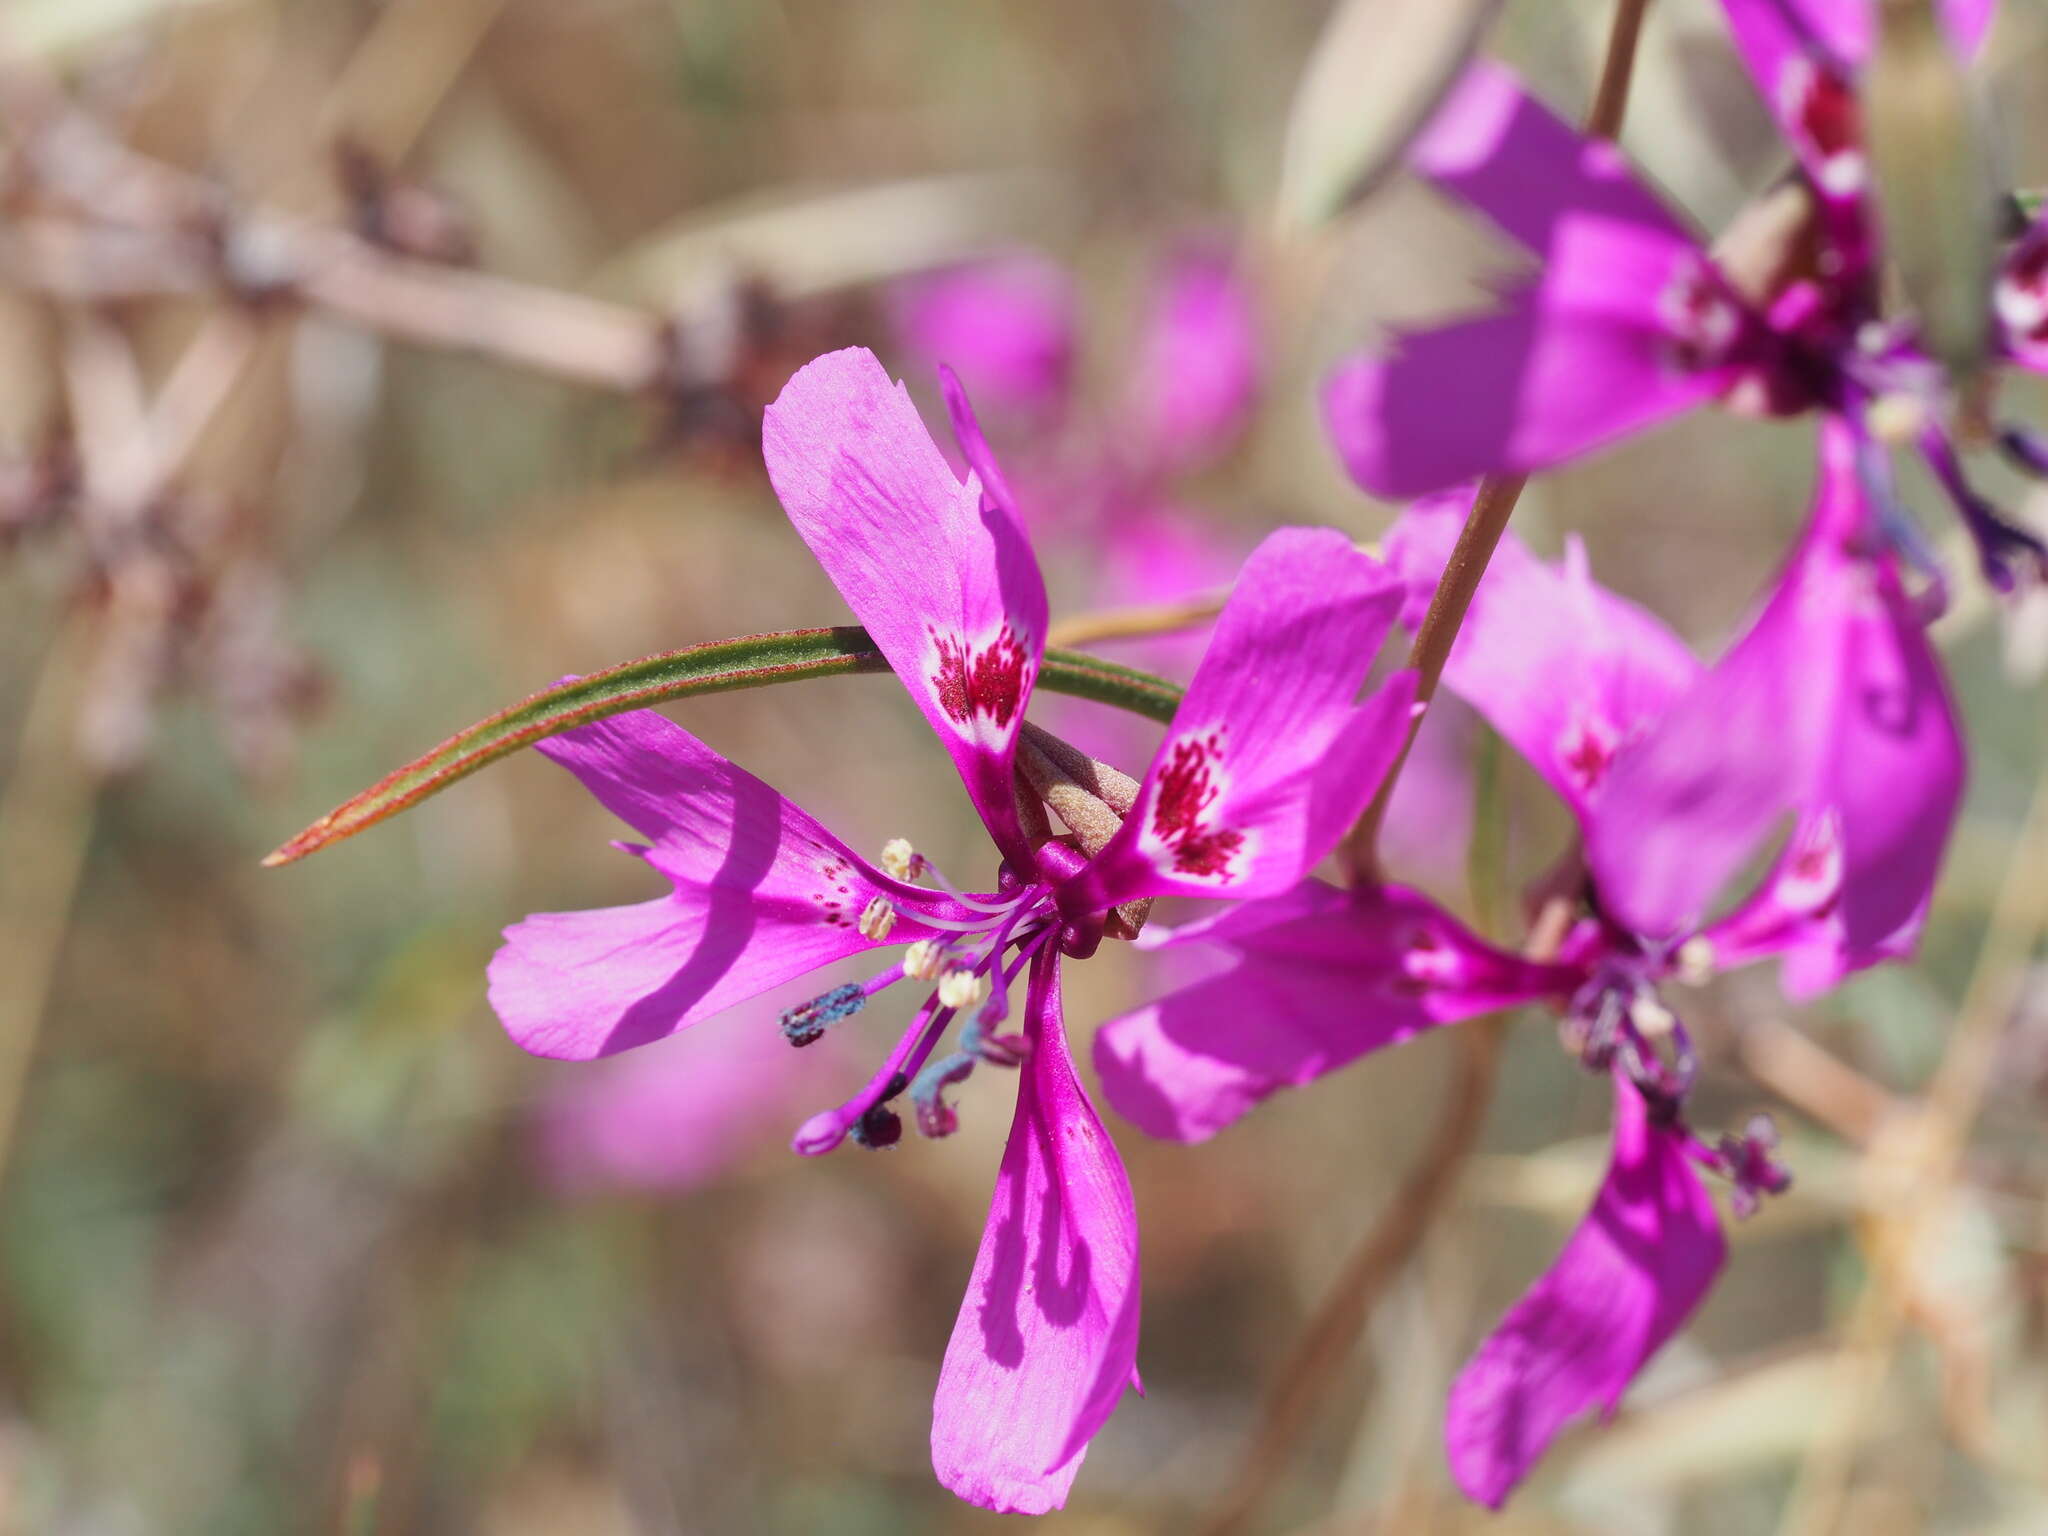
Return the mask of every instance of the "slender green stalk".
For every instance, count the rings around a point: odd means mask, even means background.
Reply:
[[[266,856],[266,866],[289,864],[407,809],[492,762],[564,730],[615,714],[699,695],[886,670],[888,664],[864,628],[845,626],[754,635],[658,654],[560,683],[457,733],[320,818]],[[1176,685],[1146,673],[1076,651],[1047,650],[1040,669],[1038,687],[1123,709],[1162,722],[1170,720],[1182,693]]]

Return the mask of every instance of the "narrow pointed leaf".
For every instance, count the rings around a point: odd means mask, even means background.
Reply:
[[[694,696],[809,679],[886,671],[888,665],[863,628],[846,626],[763,634],[691,647],[629,662],[551,687],[458,733],[334,809],[277,848],[263,862],[270,867],[293,862],[410,807],[487,764],[562,731],[610,715]],[[1045,656],[1037,686],[1131,711],[1163,723],[1170,720],[1182,691],[1171,682],[1079,652],[1050,649]]]
[[[1310,228],[1331,218],[1393,166],[1459,74],[1500,5],[1497,0],[1337,0],[1295,92],[1283,149],[1278,212],[1284,224]]]

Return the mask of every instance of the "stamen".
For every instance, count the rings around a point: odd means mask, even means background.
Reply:
[[[1638,994],[1629,1005],[1629,1020],[1645,1038],[1655,1040],[1670,1036],[1677,1023],[1676,1015],[1651,993]]]
[[[942,1097],[943,1090],[964,1081],[973,1071],[978,1058],[963,1049],[934,1061],[922,1070],[909,1089],[920,1134],[935,1139],[952,1134],[958,1127],[958,1114]]]
[[[905,952],[902,963],[905,978],[927,982],[936,980],[948,962],[949,947],[946,941],[934,940],[920,940],[912,943]]]
[[[927,863],[906,838],[898,837],[889,840],[883,847],[880,864],[883,871],[892,878],[905,882],[914,880],[928,868]]]
[[[1717,967],[1717,958],[1713,942],[1704,935],[1694,935],[1679,946],[1676,952],[1674,976],[1679,983],[1691,987],[1704,986],[1711,980]]]
[[[2048,442],[2036,434],[2018,426],[2008,426],[2000,430],[1998,442],[2006,457],[2023,471],[2037,478],[2048,478]]]
[[[1740,1136],[1725,1132],[1713,1152],[1715,1167],[1732,1181],[1731,1206],[1738,1219],[1746,1219],[1760,1207],[1762,1196],[1782,1194],[1792,1184],[1792,1175],[1774,1156],[1779,1140],[1775,1124],[1768,1114],[1753,1115]]]
[[[1021,1066],[1031,1053],[1031,1043],[1027,1035],[1019,1033],[999,1035],[987,1033],[987,1009],[962,1030],[960,1049],[993,1066],[1013,1069]]]
[[[885,897],[875,896],[864,910],[858,923],[858,930],[864,937],[877,941],[885,940],[896,924],[898,913]]]
[[[1977,547],[1981,569],[1987,582],[2000,593],[2011,593],[2018,584],[2018,568],[2023,561],[2032,565],[2037,579],[2048,579],[2048,547],[2037,536],[2005,520],[1990,503],[1970,489],[1950,444],[1939,432],[1929,432],[1921,438],[1922,454],[1963,519]]]
[[[821,1038],[830,1026],[860,1011],[867,1001],[869,989],[861,983],[846,983],[807,1002],[788,1009],[781,1015],[780,1027],[789,1043],[797,1047],[809,1046]]]
[[[989,996],[990,987],[986,973],[955,967],[945,971],[938,979],[937,996],[942,1007],[957,1011],[978,1005]]]
[[[1893,391],[1877,396],[1865,410],[1865,423],[1872,437],[1881,442],[1896,446],[1916,441],[1933,423],[1933,415],[1928,403],[1916,395],[1903,391]]]
[[[857,1145],[870,1150],[883,1150],[894,1146],[901,1140],[902,1124],[900,1116],[883,1104],[878,1103],[864,1112],[851,1128],[850,1135]]]

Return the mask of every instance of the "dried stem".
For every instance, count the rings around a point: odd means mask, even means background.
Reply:
[[[1047,643],[1056,646],[1083,646],[1106,640],[1134,638],[1171,633],[1198,627],[1218,615],[1230,592],[1225,588],[1172,602],[1099,610],[1074,615],[1051,626]]]
[[[1503,1020],[1472,1021],[1456,1033],[1460,1053],[1446,1103],[1431,1139],[1376,1225],[1346,1261],[1312,1320],[1298,1339],[1262,1407],[1260,1423],[1237,1480],[1201,1529],[1202,1536],[1230,1536],[1242,1530],[1292,1460],[1294,1449],[1349,1357],[1376,1305],[1409,1261],[1455,1190],[1460,1173],[1478,1141],[1498,1073]]]
[[[1409,664],[1418,674],[1417,700],[1426,706],[1433,697],[1456,636],[1527,481],[1526,475],[1493,474],[1484,478],[1410,650]],[[1584,129],[1591,136],[1610,140],[1617,135],[1624,119],[1642,21],[1650,0],[1619,0],[1609,35],[1603,67]],[[1346,840],[1344,855],[1354,883],[1366,883],[1378,877],[1377,840],[1391,795],[1422,722],[1418,714],[1400,756],[1386,774],[1374,798]]]
[[[1968,1135],[1991,1077],[1998,1046],[2022,996],[2029,960],[2048,929],[2048,775],[2038,784],[1989,920],[1987,933],[1944,1054],[1920,1108],[1874,1149],[1874,1156],[1898,1160],[1903,1185],[1890,1214],[1874,1224],[1865,1241],[1872,1276],[1849,1319],[1836,1367],[1847,1412],[1823,1426],[1810,1447],[1779,1525],[1786,1536],[1823,1536],[1840,1528],[1855,1455],[1915,1298],[1914,1271],[1938,1237],[1959,1175]]]

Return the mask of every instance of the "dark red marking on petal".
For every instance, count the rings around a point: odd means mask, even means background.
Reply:
[[[1864,178],[1864,132],[1860,102],[1851,79],[1827,63],[1807,56],[1793,61],[1782,78],[1781,97],[1785,105],[1788,131],[1815,167],[1815,177],[1823,194],[1840,199],[1861,191]]]
[[[1742,308],[1715,271],[1704,262],[1694,260],[1683,264],[1658,298],[1659,313],[1670,333],[1670,359],[1683,372],[1696,372],[1716,367],[1726,360],[1742,330]]]
[[[1611,732],[1602,730],[1596,722],[1581,721],[1571,728],[1560,744],[1559,763],[1583,794],[1590,795],[1605,779],[1614,759],[1616,747]]]
[[[2048,235],[2037,229],[2020,242],[2008,258],[1999,280],[1999,310],[2010,334],[2030,343],[2048,343]]]
[[[932,633],[940,664],[931,678],[944,713],[958,724],[967,725],[977,714],[1005,727],[1020,712],[1027,659],[1025,648],[1014,630],[1006,623],[993,642],[978,652],[971,651],[963,641]]]
[[[1243,844],[1243,833],[1231,829],[1202,827],[1201,818],[1220,793],[1210,767],[1221,751],[1221,734],[1213,733],[1206,738],[1177,741],[1160,775],[1152,814],[1154,834],[1173,848],[1173,866],[1178,872],[1210,877],[1226,874],[1230,859]]]

